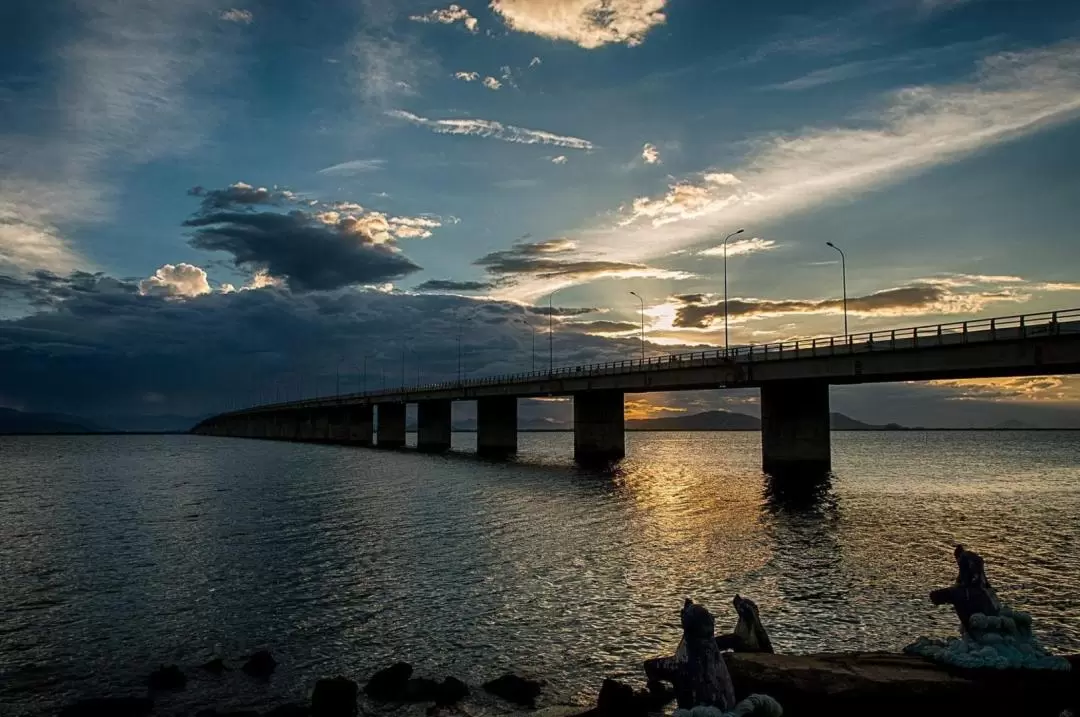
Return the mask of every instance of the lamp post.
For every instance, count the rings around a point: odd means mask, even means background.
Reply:
[[[849,337],[848,326],[848,313],[847,302],[846,279],[846,257],[843,251],[829,240],[826,245],[838,251],[841,257],[842,273],[843,309],[844,327],[844,335]]]
[[[463,379],[463,365],[462,340],[463,324],[467,321],[472,321],[472,316],[467,317],[458,317],[458,334],[457,338],[458,360],[458,383],[460,384]]]
[[[641,360],[643,364],[645,360],[645,341],[644,318],[644,300],[639,294],[634,291],[628,292],[638,298],[641,305],[641,312],[640,316],[641,326],[640,340],[641,354]]]
[[[339,356],[336,366],[335,377],[335,394],[336,398],[340,398],[341,393],[340,390],[340,371],[341,365],[345,358]]]
[[[518,320],[527,326],[531,329],[532,337],[531,362],[531,371],[535,373],[536,369],[536,327],[529,321],[523,317]]]
[[[404,392],[405,386],[406,347],[408,339],[403,339],[401,345],[401,388]]]
[[[557,289],[549,294],[549,373],[553,373],[553,296],[557,293],[558,289]]]
[[[729,321],[728,302],[728,287],[727,250],[728,242],[732,237],[742,233],[745,230],[741,228],[736,231],[726,236],[723,242],[724,285],[724,321],[725,353],[729,345],[729,332],[728,325]]]

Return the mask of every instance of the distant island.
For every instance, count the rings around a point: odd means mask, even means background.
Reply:
[[[638,419],[626,421],[626,430],[633,431],[756,431],[761,429],[761,422],[759,418],[746,414],[721,410],[714,410],[699,413],[650,419]],[[907,427],[892,423],[880,425],[864,423],[843,414],[833,412],[831,416],[831,429],[838,431],[875,431],[914,430]]]
[[[181,416],[116,416],[108,420],[108,425],[83,417],[65,414],[27,412],[9,408],[0,408],[0,435],[170,434],[186,433],[199,419]],[[722,410],[709,411],[648,419],[628,419],[625,423],[626,431],[758,431],[761,427],[760,419],[752,415]],[[831,428],[835,431],[1027,431],[1080,430],[1080,428],[1035,426],[1019,420],[1011,419],[992,426],[944,428],[900,425],[896,423],[870,424],[834,411],[831,415]],[[571,424],[552,419],[522,419],[519,423],[519,432],[565,432],[574,430]],[[460,419],[453,422],[453,432],[476,432],[476,419]],[[410,418],[406,428],[408,432],[416,432],[415,419]]]

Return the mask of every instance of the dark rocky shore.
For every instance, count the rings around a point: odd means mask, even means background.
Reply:
[[[954,717],[961,714],[985,717],[1057,717],[1080,706],[1080,656],[1069,657],[1073,671],[1005,670],[990,669],[968,670],[947,667],[918,656],[893,653],[871,652],[782,655],[767,653],[724,653],[724,660],[740,701],[751,694],[767,694],[778,700],[787,716],[874,717]],[[284,704],[264,712],[204,708],[192,717],[351,717],[406,704],[422,705],[429,715],[470,715],[472,707],[460,704],[480,690],[503,705],[501,712],[533,709],[543,692],[543,682],[509,673],[481,685],[471,686],[451,676],[440,680],[415,676],[412,665],[399,662],[371,675],[363,684],[341,676],[316,681],[307,704]],[[595,707],[550,710],[546,713],[594,717],[633,717],[669,713],[674,693],[657,685],[632,685],[609,679],[602,682]],[[82,700],[61,710],[61,717],[153,717],[156,698],[171,690],[184,689],[187,680],[182,668],[166,665],[149,675],[147,695]],[[254,679],[268,678],[276,665],[270,653],[257,653],[239,668]],[[193,669],[221,671],[230,669],[219,659]]]

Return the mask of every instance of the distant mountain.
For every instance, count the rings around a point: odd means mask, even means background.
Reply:
[[[627,420],[625,425],[628,430],[648,430],[669,431],[673,430],[692,431],[753,430],[760,430],[760,419],[746,414],[719,410],[714,410],[701,413],[648,419]]]
[[[83,418],[62,414],[54,414],[25,412],[7,408],[0,408],[0,434],[62,434],[95,433],[107,430]]]
[[[1009,419],[992,426],[992,429],[997,430],[1030,430],[1036,428],[1035,426],[1023,421],[1015,419]]]
[[[905,427],[895,423],[883,424],[870,424],[859,421],[843,414],[834,412],[830,414],[831,430],[844,431],[896,430],[907,430]]]

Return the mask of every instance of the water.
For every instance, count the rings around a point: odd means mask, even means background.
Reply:
[[[637,675],[641,659],[673,649],[679,637],[676,614],[686,594],[712,607],[722,629],[735,622],[729,599],[737,591],[756,600],[778,652],[899,648],[920,634],[952,634],[956,621],[949,609],[930,606],[926,593],[953,580],[952,545],[959,540],[983,553],[992,580],[1007,603],[1035,614],[1037,633],[1056,650],[1080,652],[1080,551],[1080,444],[1075,433],[835,433],[833,479],[816,490],[777,490],[760,475],[757,433],[628,433],[628,458],[614,476],[582,472],[570,465],[570,434],[523,434],[517,463],[488,463],[460,455],[438,457],[347,448],[199,437],[0,437],[0,711],[4,715],[49,715],[56,704],[87,696],[141,692],[147,673],[161,662],[192,666],[220,654],[230,660],[267,646],[282,664],[265,686],[236,673],[217,679],[192,669],[188,691],[159,700],[158,714],[189,714],[198,706],[257,707],[304,698],[316,678],[340,673],[361,679],[395,659],[409,659],[424,676],[454,674],[475,683],[512,668],[548,678],[547,703],[588,703],[605,675]],[[478,714],[498,714],[501,706],[487,701],[471,708]],[[455,449],[470,450],[474,435],[454,435]]]

